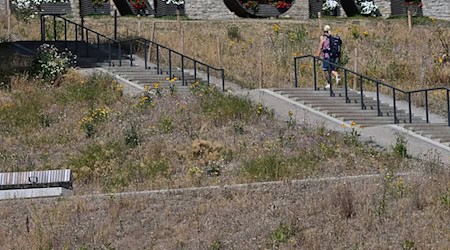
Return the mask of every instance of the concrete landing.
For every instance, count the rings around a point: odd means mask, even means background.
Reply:
[[[38,188],[20,189],[0,190],[0,200],[22,199],[27,198],[37,198],[50,197],[67,196],[72,195],[72,190],[60,187],[53,187],[51,188]]]

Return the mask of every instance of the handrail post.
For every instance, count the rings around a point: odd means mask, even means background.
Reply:
[[[86,55],[88,58],[89,54],[89,40],[88,31],[86,28]]]
[[[197,81],[197,61],[194,61],[194,80]]]
[[[317,74],[316,63],[317,65],[316,59],[317,58],[313,57],[313,73],[314,89],[316,92],[317,88]]]
[[[428,90],[425,90],[425,98],[426,114],[426,122],[429,123],[429,114],[428,99]]]
[[[327,74],[327,84],[329,85],[330,89],[330,97],[332,97],[332,80],[331,69],[332,68],[328,67]]]
[[[447,90],[447,103],[448,115],[447,113],[448,126],[450,126],[450,91],[448,88]]]
[[[172,79],[172,58],[171,60],[172,56],[172,53],[170,52],[172,52],[169,48],[169,78]]]
[[[344,67],[344,79],[345,95],[346,103],[350,103],[350,101],[348,95],[348,72]]]
[[[361,109],[364,110],[365,108],[364,100],[363,89],[363,77],[364,76],[360,75],[360,93]]]
[[[100,37],[98,33],[97,34],[97,49],[100,49]]]
[[[394,120],[394,124],[397,124],[398,122],[397,116],[396,105],[396,90],[397,89],[393,88],[393,104]]]
[[[53,29],[54,37],[54,41],[57,41],[57,37],[56,24],[56,15],[53,15]]]
[[[158,74],[162,73],[160,71],[160,49],[158,43],[156,46],[156,62],[157,70],[157,74]]]
[[[210,83],[210,68],[208,64],[207,66],[207,80],[208,86]]]
[[[295,80],[294,85],[297,89],[298,85],[298,62],[296,57],[294,57],[294,64],[295,76]]]
[[[81,17],[81,40],[83,43],[84,39],[84,17]]]
[[[41,41],[44,42],[45,42],[45,38],[46,34],[44,33],[46,33],[45,28],[45,15],[41,15],[41,20],[40,18],[41,24]]]
[[[144,57],[145,69],[148,69],[148,49],[147,45],[148,47],[146,40],[144,43]]]
[[[225,92],[225,73],[224,69],[221,69],[222,84],[222,91]]]
[[[185,86],[185,81],[184,66],[184,55],[181,55],[181,74],[182,82],[182,86]]]
[[[75,24],[75,51],[78,52],[78,26],[79,25]]]
[[[411,96],[411,92],[408,92],[408,104],[409,108],[408,106],[409,110],[409,123],[412,123],[412,107]]]
[[[379,93],[380,95],[379,90],[379,82],[376,82],[376,90],[377,106],[377,110],[378,116],[382,116],[381,110],[380,107],[380,98]]]
[[[133,47],[131,39],[129,42],[129,46],[130,60],[130,66],[133,66]]]
[[[121,44],[120,42],[116,42],[118,43],[118,52],[119,66],[122,66],[122,55]]]
[[[68,20],[64,19],[64,35],[65,47],[67,50],[67,21]]]
[[[110,68],[112,66],[111,55],[111,40],[108,40],[108,58]]]

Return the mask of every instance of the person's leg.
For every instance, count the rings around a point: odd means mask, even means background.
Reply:
[[[331,70],[329,62],[327,59],[324,59],[323,64],[323,73],[325,81],[326,88],[330,86],[329,85],[331,81],[330,76],[331,78],[329,70]]]
[[[339,75],[339,74],[336,69],[337,67],[334,65],[330,64],[331,69],[332,71],[331,73],[334,77],[336,81],[336,85],[338,85],[340,80]],[[330,62],[335,63],[337,62],[337,58],[331,58]]]

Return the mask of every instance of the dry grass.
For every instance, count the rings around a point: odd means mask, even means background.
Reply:
[[[2,140],[0,147],[0,171],[18,171],[39,169],[70,168],[74,171],[76,192],[81,193],[97,191],[116,191],[173,188],[279,180],[299,179],[311,177],[340,176],[383,172],[387,169],[406,171],[419,168],[420,162],[396,156],[391,150],[381,151],[359,142],[356,134],[340,134],[319,128],[307,128],[293,120],[282,122],[274,120],[271,113],[245,99],[240,99],[198,87],[189,95],[170,95],[168,90],[162,90],[162,97],[155,97],[152,103],[145,103],[143,99],[121,96],[117,88],[113,88],[113,79],[100,75],[84,77],[73,71],[60,78],[58,87],[50,87],[39,81],[20,76],[13,77],[10,90],[1,92],[2,105],[0,109]],[[107,117],[97,118],[86,124],[86,117],[98,117],[102,111],[108,112]]]
[[[0,242],[5,249],[119,249],[127,248],[136,249],[324,249],[446,249],[450,243],[448,223],[450,207],[448,203],[450,179],[448,173],[422,174],[411,178],[388,178],[362,179],[345,182],[280,183],[237,188],[174,191],[163,193],[141,194],[121,196],[81,197],[0,202],[1,219]]]
[[[211,64],[225,68],[227,77],[246,87],[254,88],[263,87],[281,87],[294,86],[293,56],[315,54],[319,34],[317,21],[301,22],[276,20],[272,21],[241,21],[231,22],[209,21],[183,21],[181,31],[177,21],[164,21],[151,19],[121,18],[119,22],[119,33],[124,37],[139,35],[156,41]],[[419,19],[410,33],[406,26],[406,20],[402,19],[383,20],[379,19],[327,19],[322,22],[330,24],[333,28],[333,33],[341,36],[344,42],[344,52],[343,61],[349,69],[354,69],[357,60],[357,71],[372,77],[386,82],[405,90],[412,90],[438,86],[448,86],[450,79],[449,54],[448,47],[450,43],[450,29],[447,22],[428,19]],[[300,62],[300,86],[312,86],[312,61],[308,60]],[[446,92],[436,91],[430,93],[430,105],[433,111],[438,113],[445,108]],[[111,17],[86,20],[88,26],[112,35]],[[424,95],[412,95],[415,105],[420,106],[424,105]],[[365,90],[375,90],[375,84],[366,82]],[[447,63],[438,61],[445,53],[447,57]],[[390,94],[390,89],[380,88],[383,93]],[[397,93],[399,99],[406,100],[406,96]],[[353,86],[353,76],[350,75],[350,86]],[[320,85],[324,82],[319,74]],[[358,50],[358,58],[354,53]]]
[[[142,98],[123,96],[112,79],[101,75],[85,76],[71,70],[54,86],[48,86],[43,82],[20,74],[10,78],[11,88],[0,92],[0,171],[16,171],[37,169],[70,168],[75,172],[75,194],[111,191],[127,191],[232,184],[271,180],[287,180],[320,177],[381,173],[384,178],[346,182],[319,182],[303,184],[270,184],[259,187],[218,189],[120,196],[80,197],[56,199],[0,202],[0,245],[7,249],[113,249],[214,249],[221,248],[251,249],[260,248],[285,249],[362,248],[445,249],[449,244],[450,177],[447,169],[443,170],[438,156],[430,153],[421,160],[401,158],[390,150],[380,150],[360,142],[356,133],[341,134],[325,130],[321,127],[309,128],[295,121],[276,121],[270,111],[248,101],[205,89],[196,89],[195,94],[171,94],[166,90],[149,104]],[[295,23],[283,22],[278,37],[272,29],[273,22],[249,22],[237,23],[242,33],[240,40],[229,40],[223,23],[185,22],[185,52],[213,64],[217,62],[217,40],[221,44],[222,62],[230,77],[249,87],[257,87],[259,80],[255,76],[261,61],[265,70],[263,86],[286,86],[292,77],[291,52],[311,53],[314,48],[316,33],[312,22],[301,28]],[[157,40],[176,48],[179,41],[171,23],[158,26]],[[81,126],[82,117],[91,116],[100,110],[108,111],[107,117],[94,123],[91,136],[87,137],[86,128]],[[303,43],[291,43],[285,32],[304,28],[307,34]],[[369,35],[376,32],[375,38],[358,41],[369,46],[382,36],[377,21],[376,26],[368,25]],[[396,177],[394,173],[412,170],[418,173],[418,177],[404,178]],[[401,31],[398,21],[390,21],[391,30]],[[445,68],[433,64],[437,71],[445,76]],[[392,35],[393,42],[403,44],[396,35]],[[392,53],[384,52],[381,56],[392,58]],[[355,42],[347,35],[343,38],[350,43]],[[404,59],[404,63],[415,64],[414,60]],[[361,45],[361,50],[373,51]],[[405,45],[397,45],[403,51]]]

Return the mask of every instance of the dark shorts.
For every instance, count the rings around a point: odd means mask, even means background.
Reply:
[[[336,63],[337,59],[338,58],[326,58],[328,59],[324,59],[322,66],[322,67],[324,71],[328,71],[329,70],[334,71],[336,70],[336,66],[331,64],[329,64],[329,62],[334,63]]]

